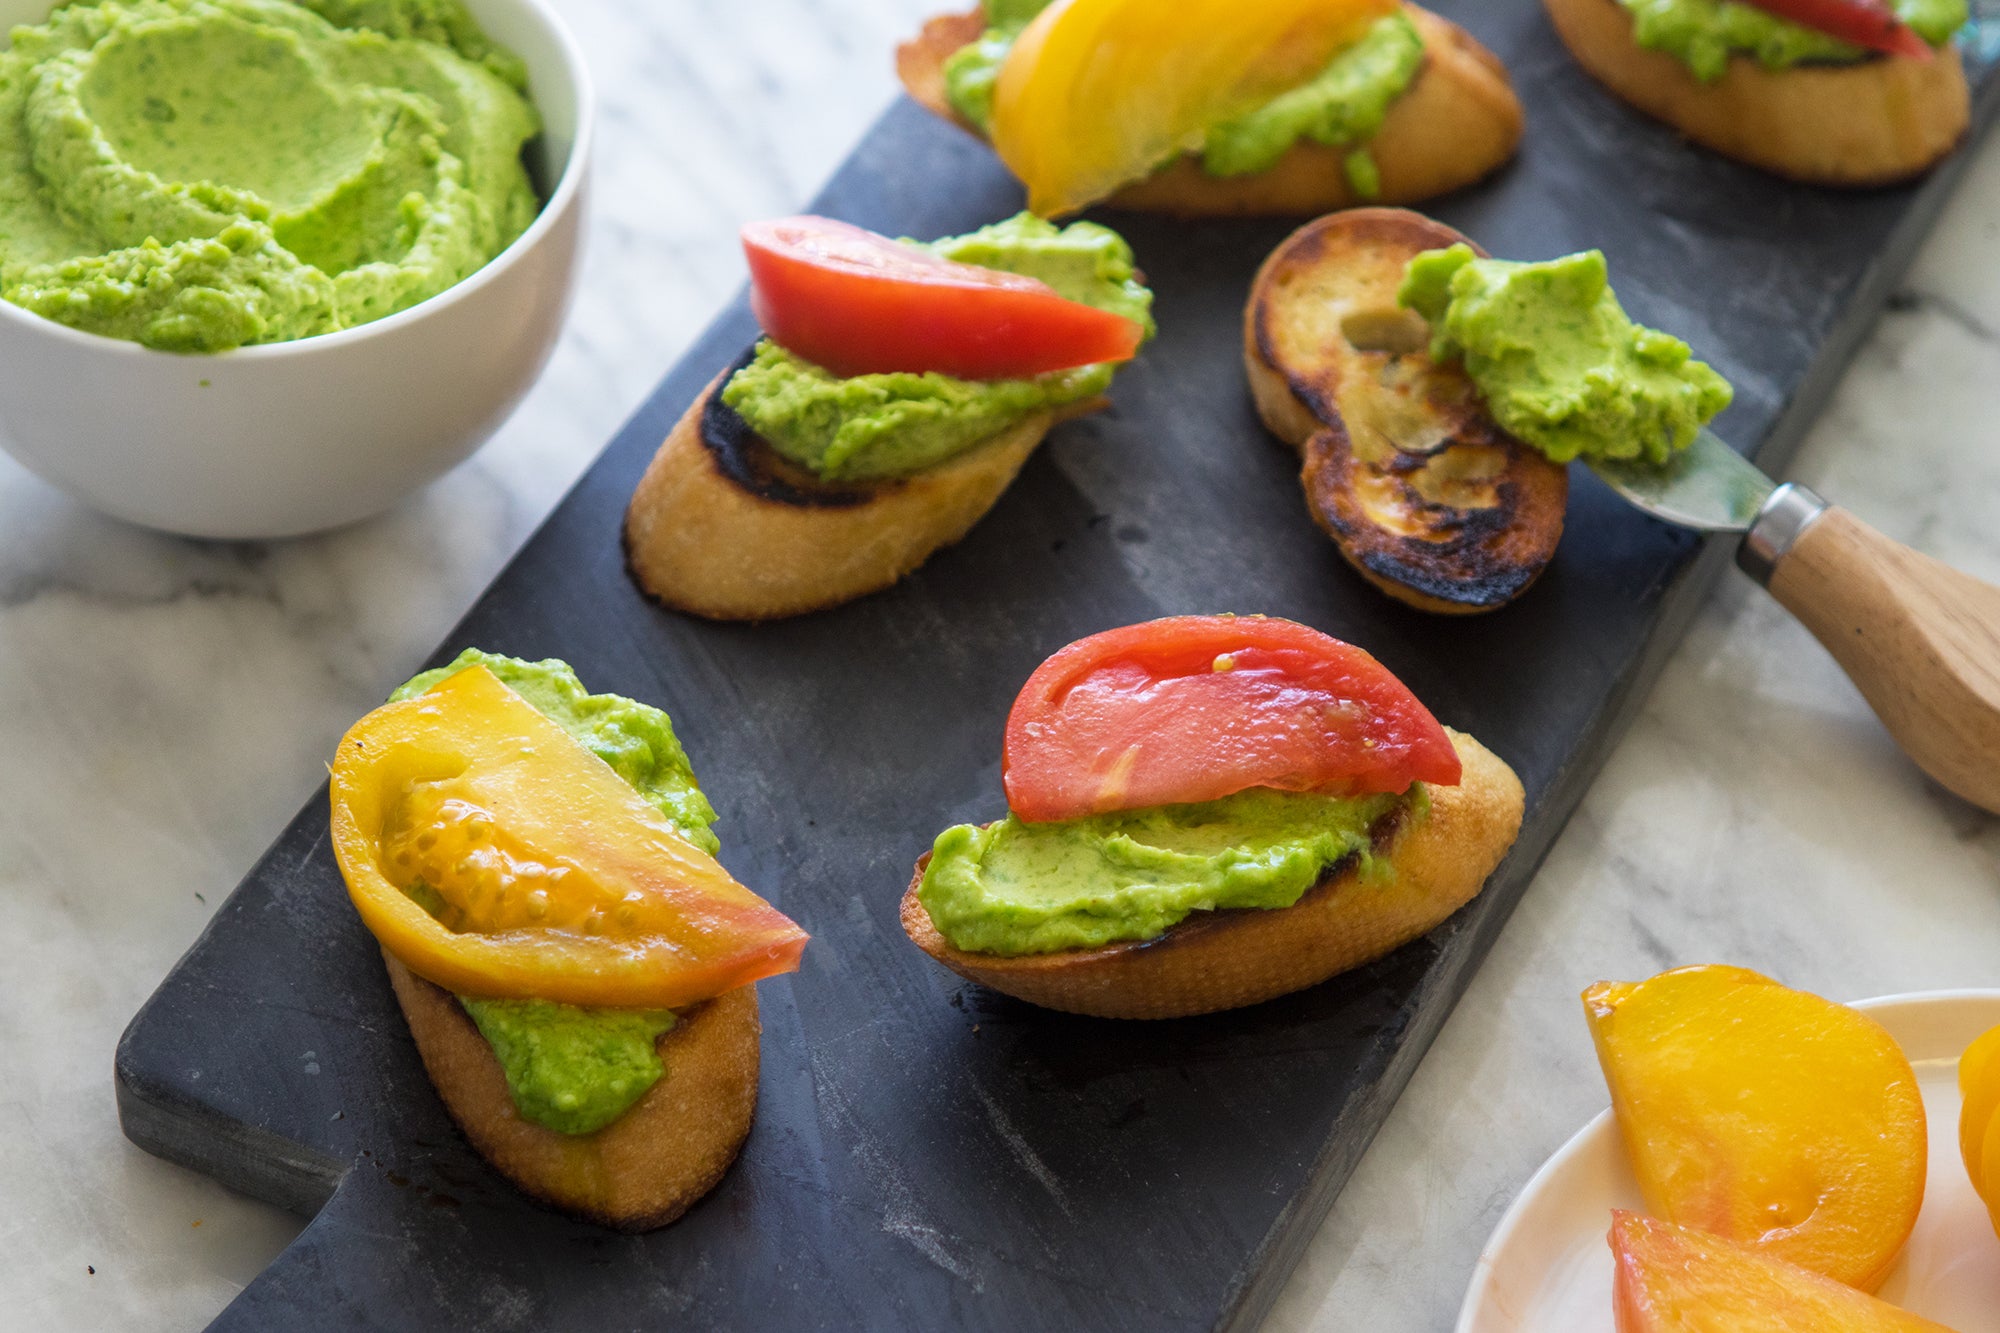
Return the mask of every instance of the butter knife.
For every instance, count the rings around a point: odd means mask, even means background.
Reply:
[[[1741,533],[1736,564],[1765,588],[1828,649],[1905,752],[1937,783],[1986,810],[2000,812],[2000,589],[1895,542],[1801,485],[1775,482],[1706,429],[1664,467],[1633,461],[1592,461],[1590,467],[1624,499],[1664,522],[1703,531]]]

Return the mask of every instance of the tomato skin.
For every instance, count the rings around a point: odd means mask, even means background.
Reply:
[[[1906,25],[1883,0],[1747,0],[1752,5],[1774,15],[1850,43],[1889,54],[1929,61],[1935,52],[1925,40]]]
[[[1264,617],[1182,616],[1146,622],[1090,636],[1057,652],[1030,676],[1008,717],[1002,776],[1011,811],[1026,822],[1050,822],[1127,809],[1213,800],[1253,787],[1352,795],[1405,791],[1415,780],[1454,786],[1461,778],[1461,763],[1447,732],[1410,692],[1369,653],[1295,622]]]
[[[777,344],[843,377],[885,372],[936,372],[972,380],[1017,378],[1134,357],[1144,334],[1138,322],[1064,297],[1038,279],[957,262],[843,222],[808,215],[747,225],[741,235],[751,274],[753,310],[765,331]]]

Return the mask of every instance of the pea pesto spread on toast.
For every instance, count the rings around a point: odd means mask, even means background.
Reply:
[[[1699,428],[1730,404],[1732,387],[1677,337],[1633,323],[1609,286],[1605,257],[1595,249],[1546,262],[1525,263],[1478,257],[1469,244],[1420,253],[1408,263],[1397,299],[1430,323],[1432,358],[1461,360],[1495,420],[1511,434],[1559,464],[1578,458],[1640,458],[1659,464],[1692,442]]]
[[[672,1011],[616,1009],[559,1004],[537,999],[458,999],[494,1051],[522,1118],[564,1134],[587,1135],[616,1120],[664,1075],[655,1043],[676,1022]],[[716,814],[699,787],[665,712],[618,695],[587,693],[570,666],[557,660],[531,662],[469,648],[447,666],[417,676],[390,696],[394,703],[423,694],[441,680],[472,665],[481,665],[608,765],[695,846],[712,854],[720,846],[710,826]]]
[[[520,155],[539,127],[522,62],[487,39],[458,0],[139,0],[60,7],[43,24],[16,28],[0,57],[0,298],[74,328],[176,352],[210,352],[310,337],[378,320],[444,291],[483,267],[525,230],[540,208]]]
[[[828,481],[867,481],[909,476],[947,461],[1037,412],[1092,400],[1107,391],[1117,367],[1108,362],[1023,377],[974,380],[937,372],[892,371],[842,376],[766,338],[759,342],[751,362],[732,376],[721,392],[722,400],[783,457]],[[1039,279],[1064,298],[1130,319],[1152,336],[1152,292],[1139,280],[1131,248],[1112,229],[1084,221],[1061,227],[1025,213],[967,234],[927,243],[905,242],[953,262]]]
[[[1350,148],[1344,163],[1351,187],[1364,200],[1379,194],[1379,173],[1366,145],[1380,128],[1389,106],[1408,88],[1423,62],[1424,42],[1412,21],[1401,11],[1377,19],[1361,38],[1338,53],[1319,75],[1249,112],[1208,128],[1198,154],[1204,170],[1217,178],[1250,175],[1269,170],[1299,141]],[[945,95],[953,110],[983,131],[990,131],[994,90],[1003,63],[1020,33],[1048,4],[1050,0],[987,0],[983,7],[988,27],[983,35],[948,58],[944,64]]]
[[[1805,64],[1848,64],[1871,58],[1870,50],[1779,16],[1741,0],[1617,0],[1632,17],[1634,41],[1643,48],[1664,52],[1683,62],[1703,84],[1721,80],[1733,55],[1749,56],[1768,70],[1782,70]],[[1886,0],[1896,17],[1932,47],[1943,47],[1968,20],[1968,0]]]
[[[1114,941],[1154,939],[1198,910],[1290,907],[1331,868],[1357,856],[1363,879],[1384,873],[1371,852],[1371,830],[1400,804],[1420,819],[1429,806],[1424,787],[1418,782],[1405,793],[1346,798],[1255,787],[1214,801],[1123,811],[1048,823],[1026,823],[1013,813],[992,825],[956,825],[938,835],[918,896],[942,936],[957,949],[1005,956],[1095,948]]]

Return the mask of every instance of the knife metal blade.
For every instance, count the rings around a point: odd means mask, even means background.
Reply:
[[[1664,467],[1641,460],[1589,460],[1590,468],[1626,500],[1662,521],[1703,531],[1748,532],[1778,485],[1705,427],[1688,448],[1677,452]]]

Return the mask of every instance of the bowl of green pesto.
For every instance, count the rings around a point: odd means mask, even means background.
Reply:
[[[46,0],[0,0],[0,231],[0,444],[31,469],[93,508],[154,528],[201,537],[273,538],[332,528],[376,513],[450,469],[479,446],[517,405],[550,355],[574,290],[591,134],[591,92],[577,45],[543,0],[84,0],[51,10]]]

